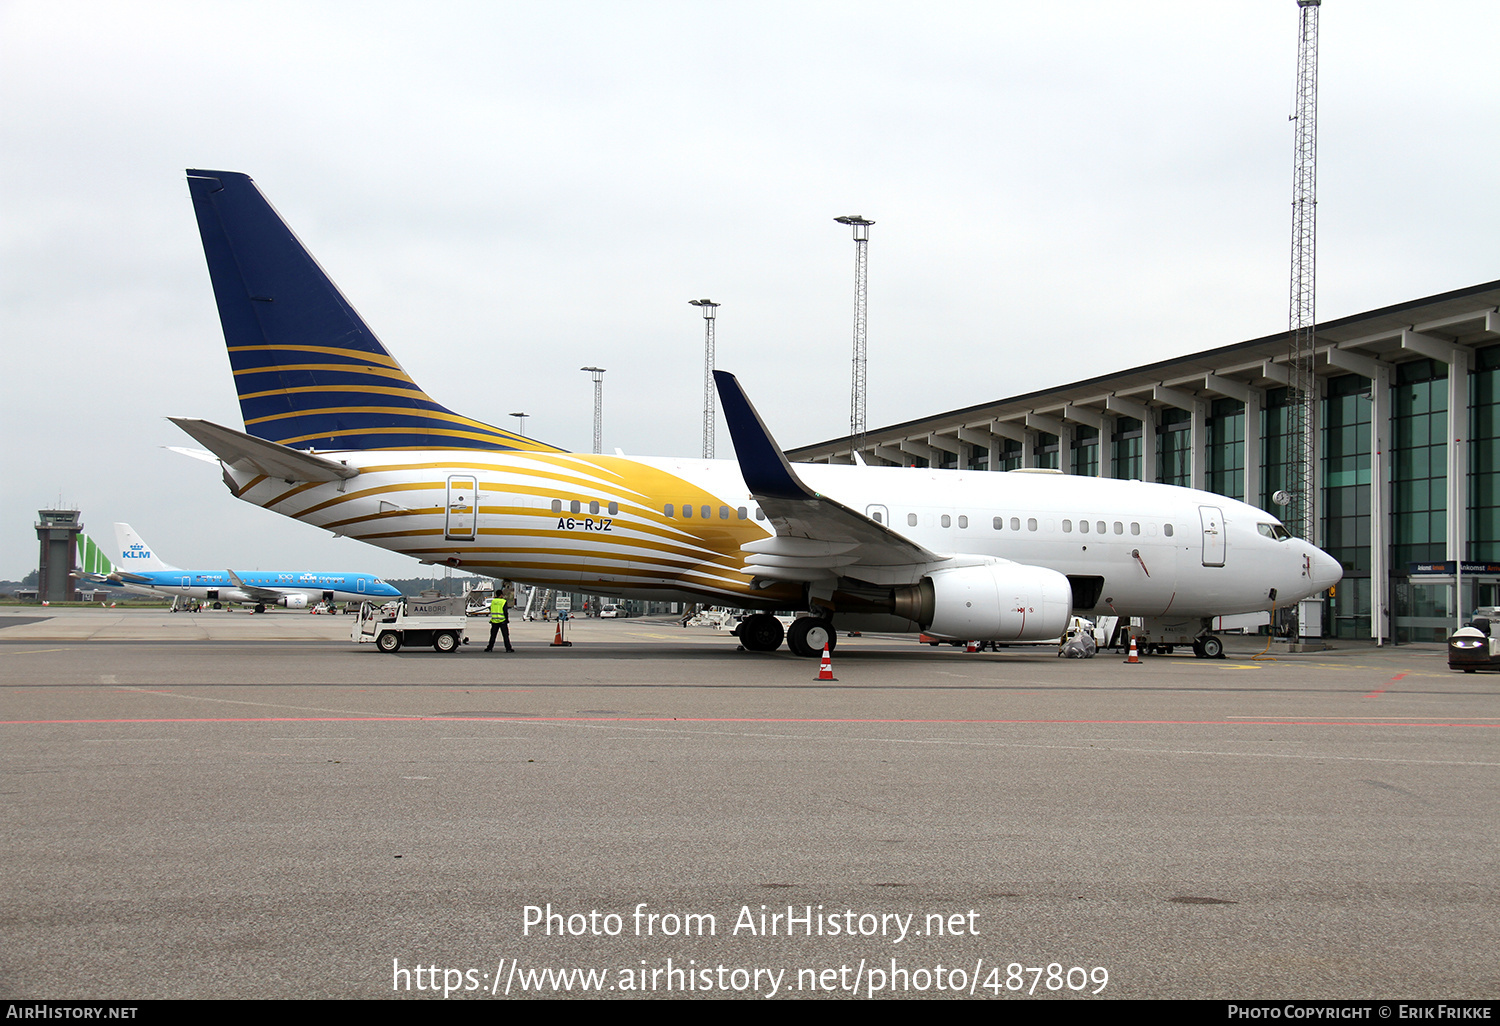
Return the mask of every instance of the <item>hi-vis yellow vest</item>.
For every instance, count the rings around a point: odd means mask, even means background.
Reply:
[[[506,601],[503,597],[494,597],[490,604],[490,622],[498,624],[508,622],[508,617],[505,611]]]

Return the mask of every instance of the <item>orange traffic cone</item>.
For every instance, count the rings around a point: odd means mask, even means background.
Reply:
[[[966,653],[975,653],[979,651],[979,647],[977,641],[971,640],[967,642],[966,649]]]
[[[1129,652],[1128,657],[1124,662],[1138,664],[1142,662],[1138,655],[1136,637],[1132,635],[1130,638]]]
[[[558,620],[557,627],[554,639],[551,644],[551,647],[570,647],[571,643],[564,640],[563,631],[563,621]]]
[[[830,651],[829,647],[826,643],[823,648],[820,669],[816,681],[837,681],[832,672]]]

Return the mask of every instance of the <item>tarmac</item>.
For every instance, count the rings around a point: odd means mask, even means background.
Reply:
[[[1061,659],[1045,647],[976,654],[889,637],[839,638],[832,682],[815,682],[817,660],[737,651],[733,637],[664,620],[571,621],[568,647],[552,647],[555,624],[512,623],[516,654],[482,653],[488,624],[474,619],[469,644],[454,655],[411,649],[388,655],[349,641],[349,616],[27,608],[0,612],[0,740],[7,867],[0,899],[0,992],[6,999],[680,997],[839,997],[1345,999],[1493,999],[1500,991],[1500,676],[1449,672],[1441,645],[1376,647],[1339,641],[1331,651],[1255,659],[1266,639],[1230,639],[1227,658]]]

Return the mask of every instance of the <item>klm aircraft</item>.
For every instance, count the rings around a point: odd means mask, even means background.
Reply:
[[[98,545],[88,538],[81,547],[83,567],[75,576],[105,587],[117,587],[136,594],[197,599],[218,606],[224,603],[254,604],[256,612],[264,612],[269,604],[300,610],[318,602],[385,600],[401,596],[399,590],[372,575],[345,573],[241,571],[187,571],[164,562],[128,524],[115,523],[117,562],[104,556]]]
[[[790,464],[732,374],[715,375],[738,459],[726,461],[575,454],[460,414],[436,402],[405,372],[246,174],[191,169],[188,180],[244,421],[244,431],[198,419],[171,418],[220,462],[224,484],[236,498],[308,524],[418,558],[552,588],[639,599],[705,601],[757,611],[738,630],[745,648],[810,656],[835,643],[837,630],[910,631],[959,640],[1025,641],[1058,637],[1073,612],[1130,616],[1191,635],[1200,658],[1223,653],[1209,618],[1291,605],[1339,582],[1340,563],[1287,530],[1273,515],[1221,495],[1174,486],[1058,474]],[[773,610],[805,611],[785,632]]]

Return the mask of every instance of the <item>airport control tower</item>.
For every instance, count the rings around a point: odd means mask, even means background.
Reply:
[[[70,572],[76,567],[77,540],[82,528],[79,510],[40,510],[36,528],[40,546],[38,574],[38,598],[42,601],[70,601],[78,598]]]

